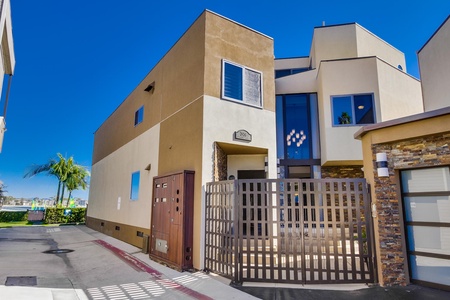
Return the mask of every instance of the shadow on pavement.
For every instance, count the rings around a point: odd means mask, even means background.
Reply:
[[[303,288],[299,289],[270,287],[246,287],[238,285],[233,285],[233,287],[258,298],[265,300],[306,299],[316,299],[325,300],[329,299],[338,300],[343,299],[347,300],[358,299],[370,300],[374,299],[379,300],[387,299],[392,300],[402,299],[421,300],[435,299],[434,300],[446,299],[446,300],[450,299],[450,292],[424,287],[413,285],[405,287],[383,287],[375,286],[363,289],[350,291],[320,290]]]

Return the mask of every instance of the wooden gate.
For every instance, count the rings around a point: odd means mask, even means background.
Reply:
[[[205,268],[241,283],[245,282],[318,283],[374,283],[374,260],[372,246],[370,203],[368,187],[364,179],[280,179],[278,180],[240,180],[209,183],[206,187],[206,227]]]

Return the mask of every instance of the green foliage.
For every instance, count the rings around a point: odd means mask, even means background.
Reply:
[[[0,222],[0,228],[9,228],[21,226],[26,226],[31,225],[30,222],[26,221],[14,221],[12,222]]]
[[[23,221],[27,221],[27,219],[28,213],[25,211],[17,211],[13,212],[5,211],[0,211],[0,222],[8,222]]]
[[[338,123],[341,124],[351,124],[351,116],[346,112],[342,112],[341,116],[338,117]]]
[[[45,173],[54,176],[58,179],[58,187],[56,199],[57,204],[62,204],[64,198],[64,194],[66,187],[69,191],[69,200],[73,190],[82,189],[86,189],[88,185],[88,179],[90,175],[86,168],[75,163],[73,157],[66,158],[61,154],[57,152],[58,159],[52,159],[48,162],[42,165],[33,165],[24,177],[32,177],[40,173]]]
[[[44,223],[49,224],[55,224],[78,223],[85,223],[85,216],[86,208],[69,208],[71,209],[63,208],[46,208],[46,212],[45,216]],[[65,215],[65,210],[70,211],[70,214]]]

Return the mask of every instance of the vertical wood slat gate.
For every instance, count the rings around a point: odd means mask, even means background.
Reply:
[[[210,183],[206,184],[206,221],[205,268],[241,283],[245,282],[318,283],[374,283],[374,260],[372,246],[370,201],[368,189],[364,179],[284,179],[268,180],[239,180]]]

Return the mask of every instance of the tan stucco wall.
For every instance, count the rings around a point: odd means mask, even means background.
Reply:
[[[150,208],[153,177],[185,170],[195,170],[193,260],[194,268],[201,269],[204,240],[202,235],[204,231],[202,202],[203,184],[213,180],[214,146],[215,141],[239,144],[243,144],[232,139],[235,130],[246,129],[255,136],[249,146],[267,150],[270,159],[269,174],[276,176],[275,111],[273,55],[273,39],[206,10],[128,97],[95,133],[92,182],[90,200],[99,205],[90,209],[89,216],[101,220],[112,220],[117,223],[142,227],[150,221]],[[263,73],[263,108],[258,108],[220,99],[223,58],[259,71]],[[148,180],[141,184],[143,197],[149,197],[148,202],[138,201],[128,205],[135,205],[139,210],[139,221],[134,221],[133,212],[119,215],[117,211],[117,189],[129,191],[132,170],[127,170],[136,163],[145,168],[143,162],[152,161],[152,168]],[[134,112],[144,104],[144,121],[134,128]],[[147,144],[137,151],[122,151],[122,148],[139,143],[143,138]],[[154,91],[148,93],[143,90],[154,81],[155,85]],[[148,129],[157,132],[157,137],[146,136]],[[120,170],[125,174],[108,174],[109,170]],[[115,186],[108,191],[103,192],[108,189],[110,184]],[[157,148],[147,153],[149,147]],[[125,202],[122,197],[121,206]]]
[[[448,19],[420,51],[418,55],[423,92],[425,110],[429,111],[449,106],[450,104],[449,98],[450,92],[450,49],[449,45],[450,35],[450,19]]]
[[[202,192],[202,132],[203,120],[202,116],[203,112],[203,99],[201,98],[165,120],[161,124],[161,128],[159,150],[159,167],[158,174],[161,175],[169,174],[181,170],[190,170],[195,171],[194,188],[194,211],[193,260],[194,268],[200,269],[200,261],[201,229],[200,224],[203,217],[201,206]]]
[[[263,107],[268,110],[275,111],[275,99],[273,95],[275,94],[274,79],[274,60],[273,39],[229,20],[207,12],[206,36],[205,71],[204,75],[205,85],[205,94],[213,97],[220,98],[221,86],[222,58],[263,73]]]
[[[92,166],[92,170],[89,194],[89,201],[88,216],[99,219],[117,222],[144,228],[150,228],[151,205],[152,193],[152,178],[158,174],[158,156],[159,126],[158,124],[141,135],[118,149]],[[140,171],[140,180],[138,200],[130,200],[131,184],[131,174],[136,171]],[[151,163],[150,172],[144,169]],[[120,208],[118,203],[120,197]]]
[[[93,164],[108,155],[147,130],[198,98],[203,94],[204,42],[205,14],[202,14],[197,20],[132,92],[124,101],[100,127],[95,134],[93,160]],[[144,118],[142,123],[134,128],[134,113],[144,104]],[[143,91],[151,82],[155,82],[154,91],[149,92]]]

